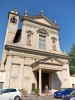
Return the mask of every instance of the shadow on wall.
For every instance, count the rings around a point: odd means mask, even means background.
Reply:
[[[57,73],[55,71],[52,76],[54,77],[54,81],[53,84],[52,89],[57,90],[61,89],[61,84],[62,86],[61,80],[59,78]]]

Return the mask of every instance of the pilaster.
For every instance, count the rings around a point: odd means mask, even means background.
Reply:
[[[7,56],[7,60],[5,68],[6,74],[5,82],[3,87],[8,88],[6,87],[10,87],[10,83],[11,71],[11,65],[13,56]]]

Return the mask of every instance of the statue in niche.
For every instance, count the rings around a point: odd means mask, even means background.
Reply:
[[[30,45],[31,45],[31,34],[27,34],[27,44]]]
[[[56,51],[56,41],[54,40],[52,41],[53,45],[52,46],[54,51]]]
[[[55,52],[56,50],[56,44],[57,38],[55,37],[50,38],[52,39],[52,48]]]

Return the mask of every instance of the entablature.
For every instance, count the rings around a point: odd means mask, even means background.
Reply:
[[[5,44],[5,49],[8,50],[10,50],[20,52],[26,53],[39,55],[53,57],[51,56],[56,57],[65,59],[69,59],[69,56],[67,54],[61,53],[62,54],[58,53],[58,54],[44,51],[40,50],[33,49],[25,48],[24,47],[12,44],[7,44],[6,46]]]

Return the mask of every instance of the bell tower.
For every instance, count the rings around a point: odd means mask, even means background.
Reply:
[[[19,13],[20,12],[18,12],[14,9],[15,10],[11,10],[8,14],[8,22],[7,29],[6,33],[5,44],[9,43],[13,43],[13,40],[18,28],[19,18],[20,18]]]

